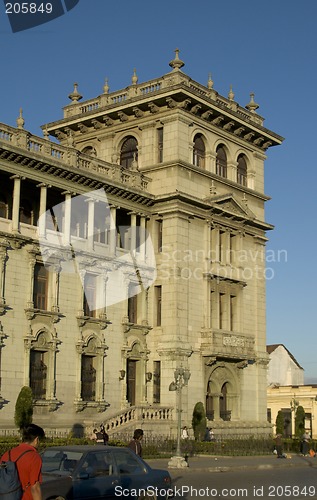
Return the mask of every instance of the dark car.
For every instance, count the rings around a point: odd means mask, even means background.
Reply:
[[[76,499],[109,499],[122,498],[135,500],[140,499],[162,500],[171,497],[171,478],[167,470],[152,469],[149,465],[127,448],[97,445],[93,446],[59,446],[47,448],[42,454],[43,464],[42,470],[43,474],[42,494],[43,500],[56,499],[61,500]]]

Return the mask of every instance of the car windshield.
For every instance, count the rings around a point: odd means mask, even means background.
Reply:
[[[42,455],[43,464],[42,469],[43,472],[59,472],[72,473],[76,467],[83,455],[83,453],[75,451],[63,450],[64,451],[59,450],[47,449]]]

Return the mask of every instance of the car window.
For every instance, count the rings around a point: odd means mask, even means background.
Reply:
[[[114,451],[115,458],[119,474],[126,474],[130,475],[146,473],[146,470],[141,462],[131,453],[128,450],[120,449]]]
[[[42,455],[43,464],[42,469],[43,472],[51,472],[64,471],[69,473],[74,471],[83,454],[79,452],[64,450],[63,451],[59,450],[47,449]]]
[[[103,476],[108,476],[113,474],[114,468],[113,458],[111,452],[107,451],[89,452],[84,458],[82,463],[79,469],[78,474],[84,473],[88,473],[90,477]]]

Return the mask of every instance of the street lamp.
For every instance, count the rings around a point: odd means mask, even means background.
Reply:
[[[188,368],[178,367],[174,372],[174,380],[169,386],[169,391],[177,391],[177,406],[176,410],[178,414],[177,425],[177,442],[176,455],[172,457],[168,464],[169,468],[181,468],[189,466],[186,461],[181,455],[181,423],[182,401],[182,391],[183,387],[188,385],[188,382],[191,374]]]

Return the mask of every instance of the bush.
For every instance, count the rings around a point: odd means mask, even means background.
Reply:
[[[284,415],[282,411],[280,410],[277,415],[276,420],[276,434],[280,434],[284,435]]]
[[[297,438],[301,438],[304,433],[305,429],[305,411],[303,407],[302,406],[298,406],[296,411],[295,418],[295,435]]]
[[[21,390],[18,396],[15,407],[15,411],[14,420],[17,427],[21,429],[32,423],[33,413],[33,396],[32,391],[30,387],[24,386]]]
[[[193,411],[192,424],[195,440],[203,441],[205,435],[207,422],[205,410],[204,406],[202,402],[198,402],[195,406]]]

